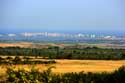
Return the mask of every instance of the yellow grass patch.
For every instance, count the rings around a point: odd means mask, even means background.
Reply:
[[[42,64],[34,65],[35,68],[40,70],[41,71],[46,69],[51,66],[53,66],[57,67],[51,70],[55,73],[60,73],[75,72],[82,72],[80,71],[89,72],[111,72],[117,69],[121,66],[125,65],[125,60],[111,61],[110,59],[109,61],[105,60],[56,60],[57,63],[52,65],[48,65]],[[34,66],[32,65],[14,65],[12,66],[16,68],[14,69],[23,69],[23,68],[27,70],[28,70]],[[5,73],[6,69],[5,65],[6,66],[5,64],[3,68],[3,66],[0,66],[0,71],[1,73]]]
[[[20,43],[0,43],[0,47],[29,47],[33,44],[32,43],[28,43],[22,42]]]

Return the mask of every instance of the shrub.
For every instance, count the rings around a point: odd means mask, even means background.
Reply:
[[[125,66],[121,67],[117,70],[111,73],[105,73],[107,72],[99,73],[91,73],[93,72],[86,73],[82,72],[76,73],[70,73],[58,74],[52,73],[51,69],[54,67],[52,67],[48,68],[48,69],[41,72],[39,70],[32,68],[31,71],[27,71],[22,69],[23,70],[15,70],[11,68],[8,68],[7,71],[7,76],[8,74],[7,80],[3,81],[3,83],[125,83],[125,67],[123,67]]]

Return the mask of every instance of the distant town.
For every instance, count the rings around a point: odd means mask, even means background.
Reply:
[[[29,32],[23,32],[25,33],[12,34],[14,33],[4,34],[0,34],[0,38],[3,37],[14,37],[18,36],[27,37],[35,37],[39,36],[44,37],[57,37],[70,38],[98,38],[111,39],[123,38],[124,40],[125,36],[121,36],[109,35],[105,35],[101,34],[103,35],[89,34],[85,34],[79,33],[75,34],[63,33],[58,33],[54,32],[56,33],[46,32],[31,32],[33,33]]]
[[[41,43],[61,43],[59,44],[66,43],[70,44],[73,43],[84,43],[93,44],[101,43],[116,44],[125,44],[125,36],[108,35],[105,35],[101,34],[103,35],[91,34],[87,34],[79,33],[75,34],[63,33],[58,33],[54,32],[56,33],[48,32],[24,32],[25,33],[12,34],[14,33],[4,34],[0,34],[0,42],[26,42]]]

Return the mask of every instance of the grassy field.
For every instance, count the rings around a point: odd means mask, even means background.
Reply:
[[[33,44],[31,43],[22,42],[20,43],[0,43],[0,47],[29,47]]]
[[[113,61],[99,60],[56,60],[57,62],[57,64],[55,64],[56,69],[52,70],[55,72],[59,73],[74,72],[82,72],[80,71],[89,72],[102,72],[106,71],[107,72],[111,72],[123,65],[125,65],[125,60],[123,61]]]
[[[72,44],[64,43],[60,44],[50,43],[38,43],[24,42],[13,43],[15,42],[11,43],[0,43],[0,47],[17,47],[30,48],[28,47],[33,48],[46,48],[50,46],[57,46],[62,48],[65,47],[70,46],[68,47],[72,46],[76,46],[77,45],[85,47],[88,47],[91,46],[89,47],[94,46],[101,48],[119,48],[124,49],[125,48],[125,44],[117,44],[103,43],[94,44],[93,42],[93,44],[85,43],[78,43]]]
[[[115,70],[120,67],[120,66],[125,65],[125,60],[114,61],[98,60],[56,60],[57,63],[56,64],[48,65],[42,64],[34,65],[35,68],[40,70],[41,71],[46,69],[51,66],[52,66],[56,67],[51,70],[55,73],[60,73],[75,72],[82,72],[80,71],[89,72],[111,72]],[[24,68],[24,69],[28,70],[34,66],[32,65],[11,65],[11,67],[15,67],[15,69],[20,69]],[[1,73],[5,73],[6,70],[6,66],[8,65],[1,65],[0,67],[0,71]]]
[[[80,71],[89,72],[111,72],[123,65],[125,65],[125,60],[57,60],[55,61],[58,63],[49,65],[41,64],[35,65],[34,64],[35,68],[36,68],[42,71],[43,70],[47,69],[50,66],[54,66],[55,68],[54,67],[53,72],[57,73],[61,73],[74,72],[82,72]],[[16,46],[23,47],[32,47],[32,43],[28,43],[22,42],[24,43],[0,43],[0,47]],[[33,65],[17,65],[13,65],[14,68],[15,66],[15,69],[22,68],[26,68],[24,69],[29,70],[29,67],[30,69]],[[1,73],[5,73],[6,69],[7,68],[5,67],[9,65],[0,65],[0,71]],[[3,56],[5,58],[9,56]],[[29,58],[33,58],[35,57],[31,57]],[[15,56],[10,56],[13,57]]]

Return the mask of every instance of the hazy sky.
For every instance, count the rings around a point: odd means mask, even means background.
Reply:
[[[120,32],[125,33],[125,0],[0,0],[0,33],[10,33],[15,32],[13,33],[20,32],[41,32],[45,31],[60,32],[85,32],[99,32],[103,31],[103,32],[122,33]]]

